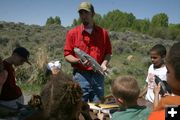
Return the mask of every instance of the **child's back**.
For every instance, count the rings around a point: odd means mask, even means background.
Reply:
[[[147,120],[148,117],[150,113],[150,109],[145,106],[140,106],[136,105],[138,106],[130,107],[122,111],[116,112],[113,114],[113,119],[111,120]]]

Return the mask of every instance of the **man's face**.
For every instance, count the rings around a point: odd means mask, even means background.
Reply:
[[[80,19],[82,23],[86,26],[90,23],[94,22],[93,21],[93,13],[91,12],[89,12],[85,10],[80,10],[79,13]]]

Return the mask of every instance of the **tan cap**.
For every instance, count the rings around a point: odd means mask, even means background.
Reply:
[[[86,11],[94,13],[94,8],[92,4],[87,2],[83,2],[79,5],[78,12],[81,10],[86,10]]]

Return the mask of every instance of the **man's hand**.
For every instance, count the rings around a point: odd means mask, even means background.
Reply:
[[[107,72],[107,66],[106,65],[102,63],[101,66],[102,70],[105,72]]]
[[[101,67],[104,73],[104,75],[107,75],[108,73],[108,69],[107,64],[108,66],[108,61],[105,60],[101,65]]]
[[[111,55],[109,54],[108,53],[105,57],[104,61],[102,62],[101,67],[105,74],[107,74],[108,70],[107,72],[108,67],[107,67],[109,62],[111,58]]]
[[[86,67],[90,66],[90,61],[86,60],[85,61],[81,61],[81,64]]]

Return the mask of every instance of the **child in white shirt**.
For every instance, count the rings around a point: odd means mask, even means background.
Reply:
[[[146,80],[146,84],[147,82],[145,89],[140,95],[140,97],[146,94],[145,99],[152,103],[154,102],[154,94],[153,90],[155,86],[156,82],[155,84],[155,75],[159,77],[162,81],[167,81],[166,75],[167,71],[167,69],[164,63],[164,61],[166,54],[166,49],[163,45],[159,44],[158,44],[154,46],[150,49],[150,55],[152,64],[150,66],[148,70],[148,74]]]

